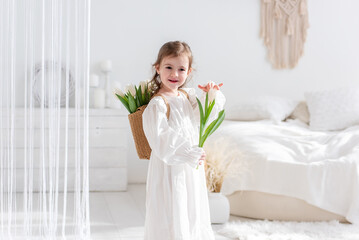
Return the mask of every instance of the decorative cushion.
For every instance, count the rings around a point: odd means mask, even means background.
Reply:
[[[252,121],[268,119],[278,122],[282,121],[289,116],[294,109],[297,104],[297,101],[285,99],[280,97],[270,96],[262,96],[256,97],[240,101],[226,111],[227,119],[233,120]]]
[[[354,88],[346,88],[334,90],[321,91],[313,92],[309,92],[305,93],[305,96],[309,111],[310,115],[310,128],[313,130],[340,130],[354,125],[359,124],[359,87]]]
[[[288,118],[291,119],[298,119],[303,122],[307,124],[309,124],[310,118],[310,116],[307,104],[303,101],[302,101],[298,103],[298,104],[294,110],[290,115]]]

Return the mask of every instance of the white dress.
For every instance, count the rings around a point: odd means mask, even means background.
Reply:
[[[167,121],[167,108],[163,99],[158,96],[152,99],[143,113],[143,129],[152,150],[147,176],[146,195],[145,240],[210,240],[215,239],[211,226],[205,175],[203,164],[196,169],[203,149],[196,146],[199,140],[199,112],[196,99],[195,89],[183,89],[189,94],[189,101],[181,91],[178,96],[165,96],[170,106],[170,117]],[[226,99],[219,90],[216,96],[216,103],[211,115],[213,119],[223,107]]]

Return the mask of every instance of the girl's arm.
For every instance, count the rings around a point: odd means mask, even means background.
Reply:
[[[148,141],[154,155],[163,160],[167,165],[177,165],[186,163],[195,168],[198,164],[199,160],[204,152],[203,149],[195,146],[191,146],[189,141],[181,136],[173,129],[169,126],[166,114],[167,112],[167,108],[162,98],[156,97],[152,99],[143,113],[143,129]]]

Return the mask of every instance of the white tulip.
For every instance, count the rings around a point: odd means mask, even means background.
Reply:
[[[128,93],[130,88],[130,84],[127,84],[124,89],[125,93],[127,94]]]
[[[151,87],[151,79],[147,79],[146,82],[148,89],[152,88]]]
[[[142,94],[144,94],[147,83],[146,81],[142,81],[138,84],[141,86],[141,90]]]
[[[208,91],[208,102],[210,103],[215,99],[217,91],[219,90],[212,88]]]
[[[114,92],[116,93],[114,94],[120,95],[118,96],[124,97],[125,94],[119,89],[117,87]]]
[[[125,91],[127,93],[129,92],[132,96],[136,96],[136,92],[135,87],[133,84],[128,84],[127,86],[126,84]]]

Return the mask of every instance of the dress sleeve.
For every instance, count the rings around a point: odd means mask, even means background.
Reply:
[[[193,167],[196,167],[201,156],[204,151],[202,148],[195,146],[191,146],[190,141],[186,139],[172,128],[169,126],[166,114],[167,112],[167,108],[162,98],[158,97],[154,97],[150,102],[143,113],[143,129],[152,150],[152,153],[169,165],[177,165],[186,163]]]
[[[223,94],[219,89],[216,93],[215,102],[215,104],[212,110],[211,114],[209,118],[208,123],[210,123],[215,119],[217,118],[218,114],[221,110],[223,110],[226,100],[225,96]],[[189,100],[194,110],[196,123],[199,125],[200,120],[200,116],[198,104],[196,98],[196,93],[194,88],[182,88],[187,92],[189,99]],[[202,92],[202,95],[200,99],[201,103],[204,108],[206,93]]]

